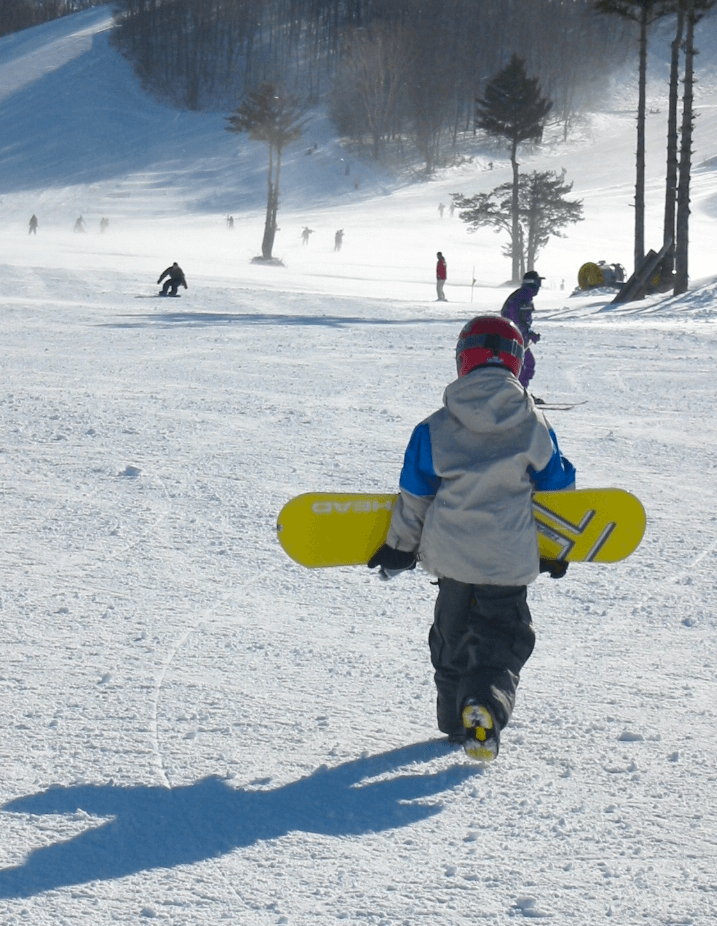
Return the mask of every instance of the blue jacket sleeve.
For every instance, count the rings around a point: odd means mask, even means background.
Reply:
[[[400,488],[415,496],[422,497],[434,497],[442,481],[436,473],[433,464],[430,431],[428,423],[424,422],[415,428],[405,453],[403,466],[400,478]]]
[[[574,486],[576,478],[576,470],[569,460],[560,453],[556,435],[553,430],[549,429],[553,447],[553,453],[549,462],[541,471],[537,472],[530,466],[528,471],[537,491],[560,490],[570,488]]]

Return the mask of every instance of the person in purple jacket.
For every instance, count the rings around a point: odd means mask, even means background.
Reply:
[[[501,316],[514,323],[518,328],[524,340],[525,348],[522,368],[519,377],[519,381],[523,387],[527,388],[535,373],[535,360],[529,345],[540,340],[540,334],[532,330],[533,299],[540,289],[543,278],[534,269],[525,273],[521,287],[512,293],[505,302],[501,310]]]

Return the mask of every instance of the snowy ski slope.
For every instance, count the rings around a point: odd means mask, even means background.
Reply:
[[[497,310],[509,291],[502,238],[437,214],[452,192],[488,190],[510,176],[504,152],[477,150],[473,161],[426,180],[398,180],[347,155],[318,113],[302,142],[286,154],[277,251],[285,268],[257,267],[265,193],[265,151],[224,131],[222,116],[177,112],[148,99],[108,41],[109,13],[99,8],[0,40],[0,495],[2,566],[0,604],[0,922],[3,926],[167,923],[176,926],[506,924],[537,918],[574,925],[709,926],[717,915],[717,647],[716,317],[717,79],[710,69],[716,18],[702,24],[691,253],[693,290],[681,299],[654,298],[614,310],[605,295],[571,296],[579,267],[585,260],[631,263],[635,75],[595,112],[567,146],[553,140],[523,157],[524,169],[566,168],[587,219],[547,247],[538,267],[548,278],[537,300],[537,395],[587,403],[550,418],[583,486],[619,485],[639,495],[649,515],[645,540],[629,561],[608,567],[574,566],[560,583],[541,576],[529,593],[539,644],[522,677],[516,712],[492,767],[475,766],[437,737],[427,640],[436,590],[420,570],[386,584],[361,569],[306,571],[283,556],[274,536],[275,515],[290,496],[307,490],[394,490],[413,424],[440,405],[461,324],[475,313]],[[651,81],[648,130],[648,247],[661,242],[664,83]],[[190,283],[180,302],[152,300],[157,275],[177,259]],[[436,304],[432,271],[439,248],[448,259],[447,304]],[[336,229],[346,229],[342,251],[332,251]],[[315,230],[307,247],[299,239],[305,224]],[[33,212],[40,222],[37,236],[27,234]],[[80,214],[88,233],[71,233]]]

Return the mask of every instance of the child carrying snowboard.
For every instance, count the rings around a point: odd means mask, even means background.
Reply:
[[[575,468],[560,452],[553,429],[518,380],[524,353],[523,338],[514,323],[496,316],[478,316],[463,327],[456,350],[458,378],[445,389],[444,406],[416,427],[406,450],[399,492],[386,542],[368,562],[369,568],[380,567],[381,578],[391,578],[401,571],[414,568],[417,560],[438,579],[439,590],[429,642],[437,694],[437,726],[473,758],[488,762],[498,755],[500,730],[508,723],[514,706],[520,671],[533,651],[535,636],[527,601],[527,586],[543,570],[560,579],[568,565],[539,559],[537,532],[531,504],[533,491],[574,488]]]

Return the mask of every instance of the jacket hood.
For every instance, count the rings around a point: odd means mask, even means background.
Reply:
[[[534,415],[532,402],[516,377],[504,367],[487,365],[478,368],[449,384],[444,393],[444,406],[463,426],[476,433],[508,430],[518,426]]]

